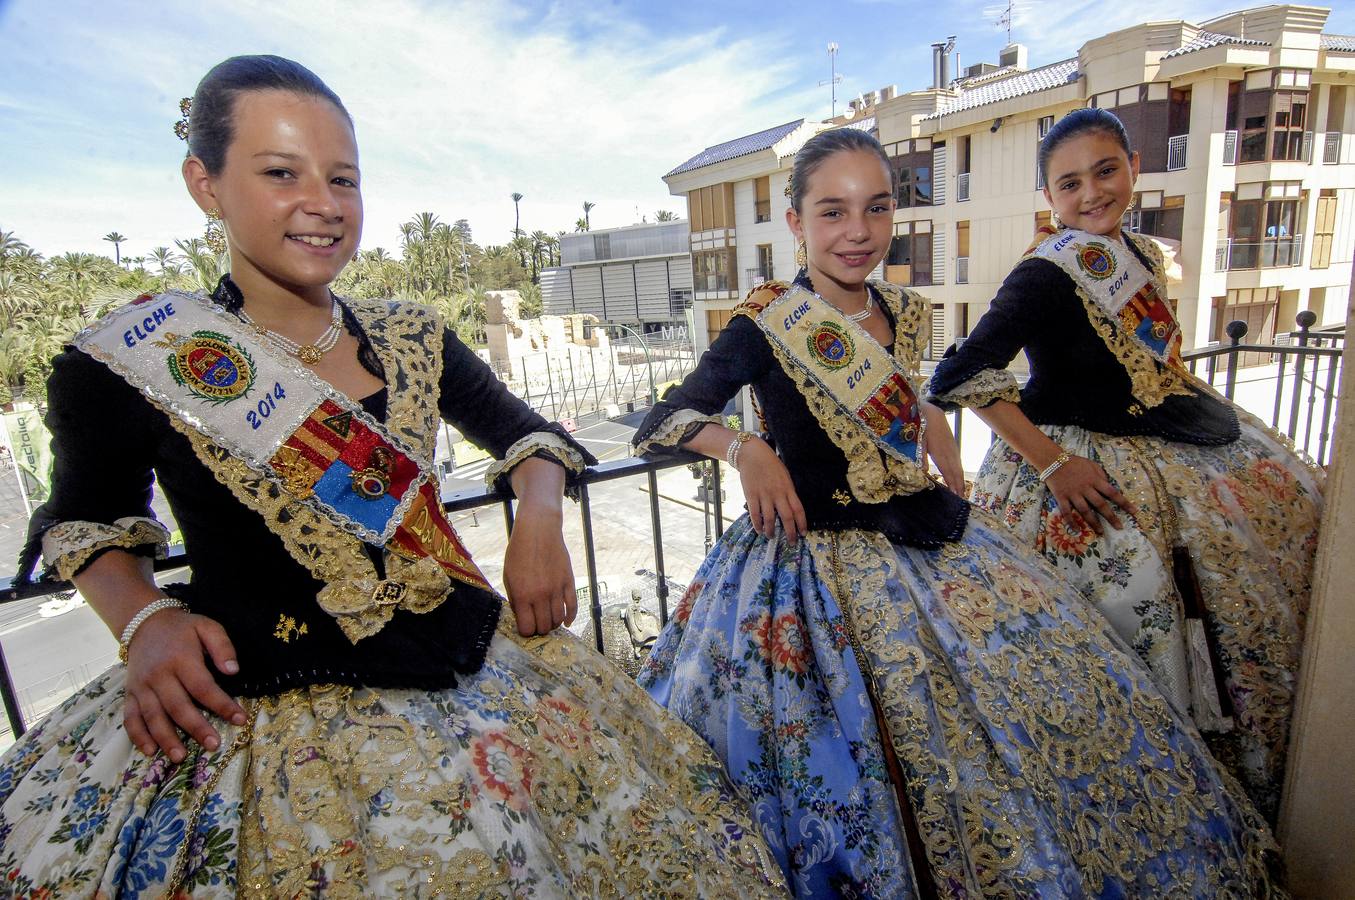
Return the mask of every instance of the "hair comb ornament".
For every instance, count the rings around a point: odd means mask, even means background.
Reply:
[[[179,139],[188,141],[190,117],[192,98],[186,97],[181,99],[179,106],[181,114],[180,120],[175,123],[173,127],[174,132]]]

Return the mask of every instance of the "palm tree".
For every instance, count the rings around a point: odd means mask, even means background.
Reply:
[[[20,253],[25,250],[29,249],[27,245],[16,237],[13,231],[7,231],[0,230],[0,258],[6,258]]]
[[[584,201],[583,204],[585,228],[582,230],[587,231],[591,230],[590,219],[590,215],[591,209],[595,207],[595,203],[588,201]]]
[[[150,257],[159,267],[161,276],[165,276],[171,273],[177,274],[181,271],[180,262],[176,254],[168,247],[161,246],[153,248],[150,252]]]
[[[515,191],[511,196],[514,203],[515,211],[515,224],[513,232],[514,241],[521,237],[522,233],[520,227],[519,204],[525,195]],[[525,268],[525,257],[520,254],[519,259],[520,264]]]
[[[575,227],[575,232],[586,232],[590,230],[589,224],[587,218],[581,217],[576,220]]]
[[[115,231],[113,231],[104,236],[103,240],[113,243],[115,247],[115,264],[121,265],[120,252],[120,244],[126,240],[126,237]]]
[[[656,222],[664,222],[673,221],[675,218],[673,211],[660,209],[655,214]]]

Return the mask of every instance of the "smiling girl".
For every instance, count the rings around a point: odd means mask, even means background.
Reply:
[[[1046,178],[1045,196],[1063,226],[1040,237],[1008,277],[973,333],[939,365],[930,383],[930,397],[944,408],[971,407],[998,434],[975,482],[974,502],[1009,524],[1028,546],[1039,549],[1090,599],[1148,665],[1160,689],[1182,711],[1192,714],[1220,760],[1233,769],[1268,818],[1276,813],[1321,508],[1319,475],[1276,434],[1191,375],[1180,358],[1181,334],[1167,296],[1161,255],[1153,241],[1121,230],[1122,216],[1133,201],[1139,162],[1119,121],[1109,112],[1084,108],[1059,121],[1041,143],[1039,161]],[[1006,366],[1023,348],[1030,362],[1030,381],[1020,393]]]
[[[78,589],[120,639],[122,660],[25,735],[0,762],[0,894],[29,897],[518,897],[642,896],[657,885],[691,897],[779,896],[781,877],[706,746],[601,657],[557,627],[574,616],[573,576],[561,533],[563,485],[590,457],[561,429],[530,411],[425,305],[336,298],[329,286],[355,252],[362,229],[361,176],[352,120],[336,95],[305,67],[273,56],[228,59],[207,73],[193,99],[183,175],[194,201],[223,221],[232,269],[210,298],[184,294],[143,297],[79,335],[56,361],[49,391],[56,463],[52,498],[32,518],[29,546]],[[506,602],[483,577],[444,515],[429,462],[440,417],[499,458],[487,477],[518,497],[505,563]],[[152,474],[174,512],[193,566],[190,583],[157,587],[150,568],[169,536],[149,509]]]
[[[878,141],[858,129],[840,128],[814,136],[796,154],[790,180],[787,225],[803,243],[805,265],[795,280],[755,287],[691,374],[656,406],[635,435],[638,448],[655,454],[685,447],[737,468],[749,509],[721,538],[699,570],[641,673],[641,684],[710,742],[752,804],[756,820],[800,897],[1058,896],[1266,896],[1271,889],[1265,862],[1273,843],[1250,804],[1231,795],[1208,754],[1100,616],[1031,550],[926,472],[928,455],[955,489],[962,483],[954,441],[941,415],[913,393],[930,303],[917,293],[866,280],[889,248],[894,212],[891,170]],[[762,436],[726,429],[718,414],[743,385],[751,385],[765,424]]]

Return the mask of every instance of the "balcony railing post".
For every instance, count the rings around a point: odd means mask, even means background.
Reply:
[[[596,650],[600,653],[604,653],[604,643],[601,600],[598,580],[595,547],[591,517],[591,507],[587,484],[579,484],[579,501],[584,540],[586,569],[588,579],[590,599],[590,611]]]
[[[1238,352],[1237,347],[1243,337],[1247,334],[1248,326],[1246,322],[1239,320],[1234,320],[1225,327],[1231,343],[1228,356],[1225,387],[1225,395],[1229,400],[1233,400],[1238,360]]]
[[[667,625],[668,617],[668,592],[663,552],[660,512],[658,504],[658,491],[657,472],[651,469],[647,474],[650,504],[652,534],[657,582],[656,592],[658,600],[661,624]]]
[[[1290,418],[1288,434],[1291,439],[1296,438],[1300,404],[1302,393],[1306,361],[1306,355],[1301,350],[1296,356],[1296,362],[1293,393],[1291,399]],[[1298,347],[1303,348],[1308,346],[1310,326],[1317,320],[1315,314],[1308,310],[1304,310],[1296,318],[1296,322],[1299,326]]]
[[[1342,357],[1333,356],[1327,358],[1327,379],[1316,460],[1320,465],[1327,463],[1326,452],[1333,417],[1332,409],[1337,389],[1337,371]]]
[[[723,491],[721,485],[721,472],[719,462],[713,458],[710,462],[712,480],[714,484],[713,499],[714,526],[713,530],[716,540],[722,535],[724,530],[723,515]],[[712,492],[708,491],[708,497]]]
[[[0,700],[2,700],[12,736],[16,740],[23,735],[26,729],[21,708],[14,690],[14,686],[2,646],[0,646]]]

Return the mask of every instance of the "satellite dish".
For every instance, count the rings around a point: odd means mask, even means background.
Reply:
[[[845,119],[850,120],[854,118],[857,111],[855,107],[851,105],[848,105],[843,114]]]

